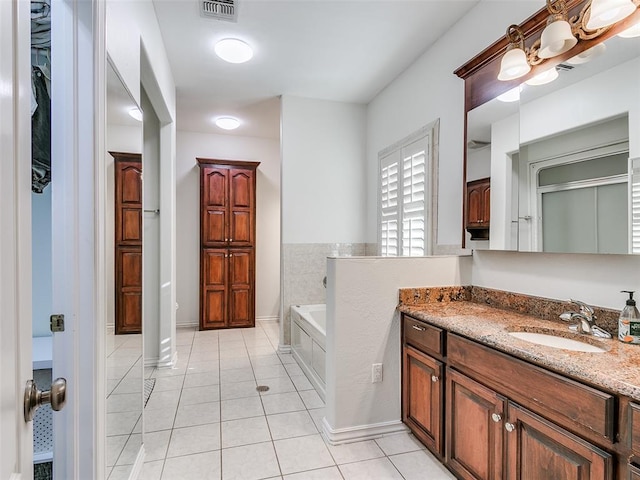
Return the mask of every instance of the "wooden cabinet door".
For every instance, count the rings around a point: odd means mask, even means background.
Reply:
[[[115,160],[115,206],[114,214],[115,220],[115,263],[114,267],[115,285],[115,334],[138,334],[142,332],[142,237],[143,233],[142,212],[142,203],[143,195],[141,154],[110,152]]]
[[[481,188],[482,206],[482,224],[488,226],[490,223],[490,184],[486,184]]]
[[[611,455],[552,423],[514,404],[509,405],[508,426],[512,431],[506,433],[507,459],[507,480],[525,480],[529,479],[542,480],[609,480],[613,478],[613,463]]]
[[[462,479],[498,480],[503,478],[503,420],[505,415],[507,400],[499,394],[452,369],[447,369],[447,463]],[[542,480],[536,477],[522,477],[522,480]]]
[[[224,246],[228,242],[229,236],[228,226],[229,220],[229,207],[228,202],[229,184],[228,180],[229,174],[229,170],[224,168],[208,167],[204,167],[201,177],[201,197],[202,201],[201,210],[201,232],[202,244],[206,246]]]
[[[228,256],[227,249],[204,249],[201,264],[201,283],[202,291],[200,311],[200,329],[222,327],[226,326],[227,310],[227,298],[228,294],[227,281]]]
[[[254,310],[253,267],[254,263],[253,258],[253,249],[235,249],[229,249],[228,266],[229,264],[229,317],[228,326],[233,327],[251,327],[255,326]]]
[[[246,169],[231,169],[229,175],[230,194],[229,199],[229,242],[235,246],[242,245],[252,245],[254,237],[254,226],[255,190],[254,186],[255,182],[255,171]]]
[[[442,448],[442,422],[443,412],[442,408],[443,394],[443,364],[437,360],[420,352],[408,346],[403,346],[403,355],[402,400],[402,412],[403,420],[420,440],[435,453],[442,457],[443,453]]]
[[[472,187],[468,190],[467,197],[468,201],[467,222],[467,226],[474,226],[481,225],[483,216],[483,196],[481,191],[476,187]]]

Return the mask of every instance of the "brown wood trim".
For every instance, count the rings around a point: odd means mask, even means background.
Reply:
[[[217,159],[196,157],[196,161],[201,167],[203,166],[214,165],[223,167],[227,166],[239,168],[251,168],[255,169],[259,166],[261,162],[246,161],[238,160],[233,160]]]
[[[109,151],[108,153],[113,157],[116,162],[123,161],[136,162],[140,163],[142,160],[142,155],[138,153],[118,152],[113,152]]]

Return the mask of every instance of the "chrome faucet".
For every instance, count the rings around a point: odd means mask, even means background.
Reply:
[[[595,324],[597,318],[592,307],[585,303],[577,300],[570,299],[569,302],[579,306],[579,312],[572,311],[568,311],[561,314],[560,318],[565,321],[577,321],[579,322],[569,327],[569,328],[580,333],[593,335],[602,338],[612,338],[610,333]]]

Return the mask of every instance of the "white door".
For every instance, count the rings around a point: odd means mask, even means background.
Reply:
[[[53,376],[67,378],[67,407],[54,415],[54,480],[100,479],[104,477],[104,339],[103,335],[104,253],[104,197],[99,139],[100,115],[105,109],[96,99],[104,99],[104,81],[97,81],[105,69],[95,68],[99,57],[104,61],[104,3],[87,0],[52,0],[52,51],[56,51],[52,73],[52,173],[53,237],[52,241],[54,311],[65,315],[65,331],[54,335]],[[0,479],[29,480],[33,477],[32,424],[24,420],[23,403],[25,383],[32,377],[31,332],[31,219],[30,2],[19,0],[0,2],[0,313]]]

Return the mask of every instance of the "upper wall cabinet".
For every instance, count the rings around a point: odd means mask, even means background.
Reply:
[[[510,26],[506,35],[454,72],[465,80],[465,185],[472,186],[475,180],[490,177],[490,226],[487,239],[476,240],[466,231],[464,240],[467,247],[538,252],[640,254],[640,87],[640,0],[628,0],[626,17],[604,27],[595,22],[603,2],[596,0],[555,0],[520,24]],[[470,206],[465,193],[464,218],[468,218]],[[564,35],[556,26],[566,20]],[[603,18],[616,12],[604,12]]]

